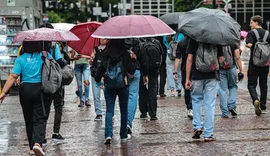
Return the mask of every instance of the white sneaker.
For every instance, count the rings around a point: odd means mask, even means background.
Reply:
[[[130,139],[131,139],[131,135],[129,134],[128,133],[127,138],[125,138],[121,139],[121,142],[125,142]]]
[[[35,144],[33,147],[33,150],[36,156],[45,156],[45,154],[43,150],[39,144]]]
[[[194,110],[190,109],[188,110],[187,111],[187,117],[191,119],[193,119],[193,111]]]
[[[111,144],[112,137],[111,139],[111,137],[107,137],[104,142],[104,144]]]

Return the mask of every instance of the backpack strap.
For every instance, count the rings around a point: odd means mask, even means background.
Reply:
[[[255,34],[257,41],[259,41],[260,37],[258,32],[257,29],[254,29],[253,31]]]
[[[266,41],[268,37],[269,33],[266,29],[263,39],[263,41]]]
[[[94,48],[96,52],[96,53],[100,52],[99,48],[97,46],[95,47]]]

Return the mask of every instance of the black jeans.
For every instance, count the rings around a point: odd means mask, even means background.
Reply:
[[[41,101],[41,84],[39,83],[22,83],[20,87],[19,92],[20,102],[23,112],[26,128],[27,135],[30,149],[31,150],[33,149],[34,143],[39,143],[42,147],[42,143],[45,136],[46,126],[48,118],[50,112],[50,108],[52,100],[51,99],[51,95],[45,94],[44,95],[44,100],[46,116],[44,116]]]
[[[186,77],[186,72],[184,71],[182,71],[182,83],[184,90],[185,98],[186,108],[188,109],[192,109],[192,108],[191,93],[189,89],[188,91],[185,87]]]
[[[255,67],[254,65],[250,65],[248,71],[248,89],[254,104],[255,99],[256,100],[258,100],[258,96],[256,90],[257,82],[259,77],[260,94],[261,93],[260,99],[261,109],[264,110],[266,109],[267,93],[267,81],[268,77],[269,67]]]
[[[64,87],[60,87],[57,92],[53,95],[54,106],[55,110],[54,124],[53,131],[55,133],[59,133],[62,119],[62,114],[64,103]]]
[[[159,82],[158,84],[158,78],[157,81],[157,86],[160,86],[158,87],[157,88],[157,93],[160,93],[158,94],[160,95],[165,93],[165,90],[164,90],[166,82],[167,75],[166,68],[166,63],[165,65],[161,65],[161,67],[159,69],[159,73],[160,77]],[[159,92],[158,91],[159,88]]]
[[[157,69],[155,69],[150,71],[149,70],[148,80],[149,78],[148,89],[143,83],[143,76],[141,76],[139,92],[139,108],[141,113],[143,114],[147,114],[147,112],[148,112],[151,118],[156,117],[157,109],[157,95],[156,97],[157,83],[158,73]]]

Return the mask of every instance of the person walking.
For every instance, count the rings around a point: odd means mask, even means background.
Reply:
[[[136,112],[137,108],[138,98],[140,81],[140,78],[141,74],[144,78],[145,76],[145,84],[148,83],[148,66],[146,53],[142,51],[142,44],[139,39],[136,39],[132,38],[130,39],[125,39],[125,44],[127,49],[129,50],[131,57],[133,60],[132,64],[135,66],[136,70],[133,76],[129,78],[130,82],[129,88],[129,92],[128,111],[128,126],[127,124],[128,130],[128,134],[132,134],[132,124],[135,117]]]
[[[78,106],[78,107],[91,106],[89,101],[89,97],[90,75],[90,70],[89,59],[92,57],[85,55],[83,55],[79,54],[73,50],[72,51],[71,56],[71,60],[74,61],[75,61],[75,65],[74,69],[77,82],[78,90],[78,94],[80,99],[80,103]],[[84,95],[83,92],[83,83],[84,85]],[[82,84],[82,80],[83,78],[83,82]]]
[[[103,61],[104,57],[104,51],[106,48],[109,41],[108,39],[100,39],[100,45],[94,48],[94,50],[91,56],[90,62],[91,66],[91,76],[92,90],[94,99],[94,103],[95,107],[96,116],[94,120],[97,121],[102,120],[102,106],[100,100],[100,93],[102,89],[101,89],[99,84],[95,81],[95,76],[96,78],[97,71]]]
[[[246,40],[246,47],[250,48],[252,50],[251,51],[248,70],[247,74],[248,80],[248,89],[251,97],[253,101],[253,104],[255,108],[255,114],[259,116],[262,112],[265,113],[267,106],[266,108],[267,96],[267,84],[269,69],[269,65],[268,65],[264,67],[259,67],[255,65],[254,66],[253,57],[255,45],[258,41],[259,37],[262,41],[264,38],[266,42],[270,43],[270,41],[269,32],[263,29],[262,26],[263,22],[263,18],[261,16],[257,15],[252,17],[251,18],[250,23],[251,31],[249,31]],[[259,100],[258,95],[256,89],[258,80],[259,79],[260,94],[260,98]],[[265,34],[268,33],[268,35]]]
[[[182,85],[181,82],[181,70],[180,66],[177,70],[177,72],[179,79],[175,80],[174,79],[172,75],[173,75],[174,71],[174,66],[175,60],[171,60],[170,57],[166,57],[166,68],[168,81],[167,86],[167,90],[170,90],[171,92],[171,96],[175,97],[175,88],[177,92],[178,97],[179,96],[181,96]],[[184,38],[183,34],[179,34],[175,35],[172,36],[172,35],[164,37],[164,41],[162,42],[166,45],[167,51],[167,55],[170,48],[170,44],[172,41],[176,41],[178,42]]]
[[[144,75],[141,75],[139,89],[139,108],[141,113],[140,118],[143,119],[148,119],[147,112],[150,116],[150,120],[158,120],[157,115],[157,97],[156,95],[157,91],[157,87],[158,71],[162,58],[163,51],[160,43],[157,39],[153,38],[144,38],[146,39],[142,39],[143,45],[143,51],[146,53],[147,57],[148,66],[149,71],[148,72],[148,76]],[[156,59],[158,60],[153,60]]]
[[[238,45],[230,45],[232,46],[226,45],[228,46],[223,46],[222,50],[226,52],[222,52],[224,55],[225,61],[233,63],[226,68],[222,66],[220,66],[220,85],[219,90],[220,104],[220,108],[222,113],[222,117],[224,118],[228,118],[230,113],[233,117],[237,117],[236,104],[237,93],[238,89],[237,82],[236,65],[239,68],[240,74],[242,70],[242,64],[240,56],[240,51],[238,47]],[[227,53],[227,57],[225,57],[225,53]],[[229,97],[227,93],[227,92],[229,92]],[[225,59],[228,58],[228,61]]]
[[[188,50],[187,48],[188,56],[186,66],[186,81],[185,85],[186,89],[191,89],[191,94],[193,114],[193,122],[192,120],[193,125],[194,133],[192,137],[194,139],[199,139],[201,134],[203,133],[204,141],[215,141],[214,133],[214,119],[215,107],[217,91],[217,86],[218,84],[216,74],[217,71],[209,72],[202,72],[197,69],[200,67],[197,67],[195,62],[200,60],[196,60],[198,53],[198,49],[204,50],[205,47],[213,48],[212,51],[215,50],[218,54],[218,59],[221,64],[223,63],[222,50],[218,46],[207,44],[202,43],[198,43],[198,42],[190,38],[188,45]],[[201,118],[201,112],[202,102],[204,102],[204,125],[202,125]],[[205,60],[208,58],[203,56]],[[199,44],[204,44],[200,46]],[[205,52],[200,52],[203,53]]]
[[[61,86],[54,94],[52,97],[53,102],[55,111],[54,122],[52,138],[55,144],[60,144],[65,143],[65,139],[60,133],[59,134],[61,125],[63,108],[64,104],[64,94],[65,94],[64,90],[64,86]],[[64,59],[63,54],[64,56],[63,45],[59,42],[54,43],[47,41],[46,41],[42,44],[44,44],[44,49],[51,54],[54,59],[59,61],[58,62],[58,63],[61,67],[62,68],[66,65],[68,64],[68,58]],[[50,23],[46,23],[42,25],[41,24],[40,28],[44,27],[54,29],[54,28]],[[46,137],[45,139],[44,137],[43,144],[46,145],[47,141]]]
[[[173,75],[175,80],[177,81],[179,78],[178,79],[179,64],[182,59],[181,65],[182,85],[185,86],[186,78],[186,61],[188,56],[187,52],[187,48],[189,40],[189,37],[186,36],[184,39],[179,42],[178,41],[176,52],[176,57],[174,65],[174,70]],[[184,87],[184,96],[185,100],[186,108],[187,117],[191,119],[193,119],[192,103],[191,100],[190,90]]]
[[[45,154],[42,148],[43,139],[45,138],[46,125],[50,111],[50,107],[52,102],[52,98],[50,94],[43,93],[43,96],[45,113],[44,115],[43,110],[41,99],[41,73],[43,62],[42,57],[42,53],[43,49],[41,43],[36,41],[24,41],[23,44],[23,52],[16,60],[13,68],[11,73],[8,78],[0,96],[0,103],[2,103],[8,91],[12,86],[18,77],[20,76],[19,98],[23,113],[26,127],[26,131],[30,150],[29,154],[33,155],[34,154],[38,156],[44,156]],[[48,58],[52,58],[52,57],[48,52]]]
[[[119,99],[119,104],[121,116],[120,137],[121,141],[126,141],[132,137],[127,133],[128,105],[128,97],[129,93],[128,80],[128,75],[134,75],[136,68],[129,63],[135,60],[131,59],[130,55],[125,47],[124,39],[113,39],[108,43],[108,47],[104,50],[104,61],[100,67],[97,71],[97,77],[96,75],[95,80],[98,84],[104,76],[104,85],[105,89],[104,91],[106,103],[106,107],[105,130],[105,139],[104,144],[110,144],[113,136],[113,131],[112,122],[114,114],[115,102],[117,96]]]

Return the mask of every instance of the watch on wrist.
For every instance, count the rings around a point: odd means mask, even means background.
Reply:
[[[174,72],[173,75],[176,75],[177,73],[178,72]]]

